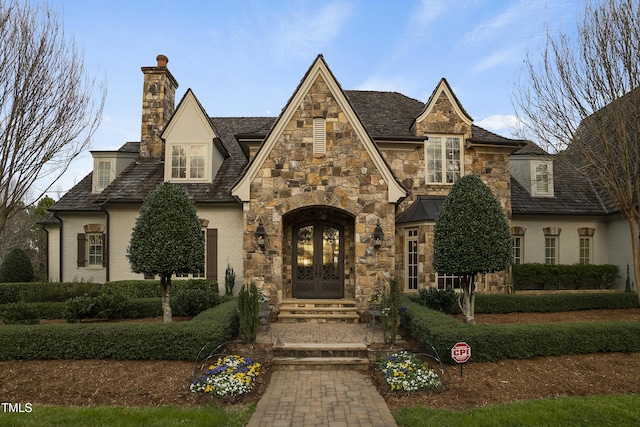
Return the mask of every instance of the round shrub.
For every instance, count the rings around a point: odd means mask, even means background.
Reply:
[[[96,297],[92,297],[86,294],[84,295],[75,297],[66,301],[65,306],[65,312],[64,317],[67,322],[72,323],[81,321],[82,319],[96,317],[100,308]]]
[[[444,313],[450,314],[454,312],[456,308],[457,296],[453,289],[438,289],[434,287],[420,289],[418,297],[419,303],[433,310],[440,311]]]
[[[6,255],[0,267],[0,282],[10,283],[31,282],[35,279],[34,271],[30,260],[24,251],[18,248],[14,248]]]

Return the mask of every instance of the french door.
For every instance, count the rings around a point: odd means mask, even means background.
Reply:
[[[341,225],[326,221],[313,221],[300,224],[294,227],[293,236],[292,297],[297,298],[342,298],[344,294],[344,229]]]

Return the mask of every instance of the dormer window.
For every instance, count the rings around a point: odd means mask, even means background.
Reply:
[[[443,184],[452,184],[459,179],[462,173],[462,136],[436,135],[429,135],[425,145],[426,173],[426,179],[427,183]]]
[[[547,161],[543,162],[532,162],[533,182],[533,196],[553,196],[553,176],[552,163]]]
[[[171,146],[171,180],[203,180],[207,178],[206,167],[207,150],[205,144],[180,144]]]
[[[111,160],[97,160],[96,171],[97,176],[96,181],[96,191],[100,192],[106,188],[110,184],[112,180],[111,173],[112,168],[112,164]]]

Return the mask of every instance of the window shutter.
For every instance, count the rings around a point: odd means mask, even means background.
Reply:
[[[218,273],[217,269],[218,265],[218,249],[217,245],[218,237],[217,229],[206,229],[206,279],[213,281],[217,281]]]
[[[313,121],[313,154],[326,154],[326,123],[325,119],[321,118],[315,118]]]
[[[77,238],[77,267],[85,267],[86,263],[86,237],[84,233],[78,233]]]
[[[103,232],[102,237],[103,246],[102,251],[103,251],[102,256],[102,266],[107,268],[108,264],[108,256],[109,252],[108,251],[108,247],[107,234]]]

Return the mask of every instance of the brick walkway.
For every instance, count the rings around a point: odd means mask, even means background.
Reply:
[[[247,426],[252,427],[317,426],[341,427],[346,426],[397,426],[383,398],[363,372],[343,370],[283,370],[273,372],[270,383]],[[363,324],[346,324],[274,323],[269,331],[261,327],[257,339],[259,343],[275,343],[278,338],[284,343],[362,343],[381,342],[383,338],[379,327],[374,334]]]
[[[324,426],[338,427],[355,426],[373,426],[388,427],[396,424],[383,398],[364,374],[356,371],[294,371],[289,370],[273,372],[266,392],[259,402],[247,427]]]

